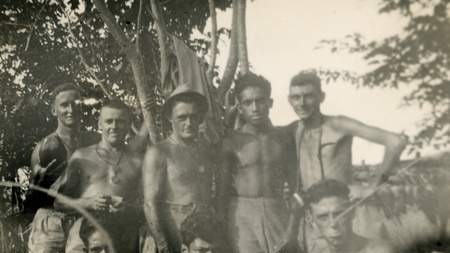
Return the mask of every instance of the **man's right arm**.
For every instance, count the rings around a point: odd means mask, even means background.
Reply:
[[[163,188],[163,183],[167,177],[166,170],[162,157],[162,153],[157,148],[153,147],[147,151],[145,155],[142,169],[143,171],[143,183],[144,205],[144,213],[149,227],[156,241],[158,252],[167,252],[168,248],[168,243],[161,229],[161,222],[158,215],[161,212],[158,210],[160,203],[159,199]]]

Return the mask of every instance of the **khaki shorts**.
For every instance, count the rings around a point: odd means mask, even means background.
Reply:
[[[288,214],[285,202],[281,199],[259,198],[250,198],[236,197],[231,199],[228,221],[229,231],[232,241],[232,246],[235,253],[273,253],[282,243],[288,226]]]
[[[73,222],[74,218],[61,212],[50,209],[40,208],[36,213],[31,224],[31,231],[28,243],[29,253],[63,253],[64,251],[67,235],[67,231]]]

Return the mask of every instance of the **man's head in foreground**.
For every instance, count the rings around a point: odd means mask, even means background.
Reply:
[[[311,186],[307,191],[308,201],[314,225],[318,227],[323,237],[327,240],[331,247],[338,249],[344,246],[353,233],[352,228],[353,213],[351,212],[341,217],[340,215],[344,212],[349,205],[349,195],[350,191],[347,185],[339,181],[332,179],[326,179]]]
[[[87,253],[108,253],[109,251],[106,242],[105,238],[102,235],[94,226],[85,219],[83,219],[80,229],[79,235],[84,245],[84,251]]]
[[[222,243],[224,240],[224,235],[223,231],[225,228],[223,224],[218,220],[216,218],[213,213],[209,212],[197,212],[190,216],[181,224],[182,246],[182,253],[211,253],[218,252],[219,248],[223,246]]]
[[[298,116],[300,120],[306,120],[320,113],[320,104],[325,100],[325,95],[321,87],[321,81],[319,77],[315,72],[309,71],[302,71],[291,79],[288,98],[290,104]]]
[[[269,111],[273,105],[273,101],[271,98],[271,85],[269,81],[262,76],[251,73],[251,72],[246,74],[239,77],[235,82],[235,88],[237,97],[239,102],[238,109],[243,118],[245,122],[252,125],[257,126],[264,124],[268,121]]]
[[[196,138],[198,134],[200,125],[203,121],[207,111],[208,111],[208,106],[206,98],[199,93],[193,91],[183,90],[183,87],[178,87],[167,100],[164,106],[164,113],[172,126],[173,134],[178,138],[185,140],[191,140]]]

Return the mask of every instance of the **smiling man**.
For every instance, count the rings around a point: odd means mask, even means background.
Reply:
[[[52,133],[47,136],[37,144],[33,152],[31,160],[31,166],[32,170],[31,183],[38,186],[48,189],[58,190],[60,183],[58,179],[63,172],[72,153],[78,148],[88,146],[98,141],[98,135],[91,133],[80,131],[81,112],[80,108],[81,96],[77,87],[70,83],[65,83],[58,86],[52,91],[53,100],[51,107],[51,113],[57,120],[57,129]],[[64,247],[66,239],[66,233],[67,227],[71,225],[72,218],[63,212],[58,211],[53,208],[54,198],[37,191],[30,191],[25,202],[25,212],[34,215],[28,245],[29,253],[37,253],[64,252]]]
[[[164,113],[172,125],[172,133],[168,138],[150,148],[145,155],[143,166],[145,213],[149,227],[155,240],[159,252],[180,252],[182,243],[180,231],[181,222],[194,213],[203,210],[212,210],[212,198],[214,166],[213,161],[214,153],[210,146],[199,141],[199,126],[202,122],[208,109],[206,97],[183,86],[179,86],[166,101],[164,108]]]
[[[141,207],[140,200],[141,180],[140,157],[126,146],[125,139],[130,130],[131,122],[131,113],[128,107],[122,102],[118,100],[112,100],[103,105],[100,114],[98,124],[102,134],[102,138],[100,142],[91,146],[77,150],[70,160],[59,192],[75,199],[75,204],[88,210],[105,221],[105,226],[110,234],[117,252],[135,252],[138,246],[138,227]],[[83,245],[79,235],[79,231],[82,221],[80,217],[70,230],[65,253],[83,252]],[[57,199],[55,206],[67,212],[71,211]]]
[[[295,180],[295,169],[292,169],[290,161],[289,138],[281,131],[273,126],[269,118],[269,111],[272,106],[271,91],[271,85],[264,77],[251,73],[239,77],[236,81],[236,94],[238,98],[238,110],[245,124],[224,139],[222,149],[222,174],[218,183],[219,187],[219,205],[218,212],[227,219],[229,230],[229,235],[234,252],[239,253],[265,253],[274,252],[282,242],[287,231],[288,212],[286,204],[283,198],[283,192],[285,183],[292,187]]]

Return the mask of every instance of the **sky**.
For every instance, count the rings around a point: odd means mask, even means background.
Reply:
[[[334,54],[326,50],[315,49],[322,39],[342,39],[345,35],[357,32],[362,34],[369,39],[379,39],[389,35],[401,32],[404,21],[397,15],[380,15],[377,11],[379,2],[372,0],[344,0],[334,1],[288,0],[277,1],[271,0],[247,1],[247,45],[249,52],[249,59],[252,71],[266,77],[272,84],[274,104],[270,115],[274,125],[282,125],[287,124],[295,120],[296,116],[287,102],[288,86],[291,77],[303,69],[320,68],[345,69],[360,72],[365,72],[369,68],[359,55],[351,55],[346,53]],[[425,114],[417,108],[401,107],[402,96],[406,94],[406,90],[357,88],[347,83],[337,82],[324,85],[326,97],[321,109],[325,114],[334,115],[346,115],[371,125],[387,129],[394,132],[410,134],[416,133],[418,120]],[[376,163],[382,161],[383,147],[356,138],[353,147],[353,162],[357,164],[364,160],[368,163]],[[222,71],[226,63],[229,39],[223,37],[219,42],[219,54],[217,63]],[[218,27],[229,27],[231,23],[231,10],[218,13]]]

